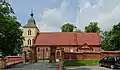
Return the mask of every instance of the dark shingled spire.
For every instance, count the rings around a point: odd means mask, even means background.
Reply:
[[[36,28],[36,26],[37,28],[36,23],[33,17],[34,15],[32,10],[30,16],[31,16],[30,20],[29,18],[26,25],[22,27],[25,28]]]

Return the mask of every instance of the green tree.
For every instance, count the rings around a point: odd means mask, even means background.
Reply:
[[[77,27],[72,24],[68,23],[63,25],[62,26],[61,28],[62,32],[73,32],[74,28],[75,28]]]
[[[111,31],[105,31],[103,35],[104,39],[103,37],[103,47],[101,47],[105,50],[111,51],[120,50],[120,23],[116,24],[118,25],[114,25]]]
[[[120,50],[120,21],[118,24],[113,26],[112,30],[111,43],[113,47],[113,50]]]
[[[100,32],[100,28],[98,27],[98,23],[96,22],[90,22],[90,24],[89,25],[85,27],[85,32]]]
[[[111,50],[112,46],[110,42],[111,38],[111,34],[112,36],[111,31],[104,31],[102,34],[102,49],[106,51],[112,50],[112,48]]]
[[[20,24],[17,20],[15,16],[13,16],[14,14],[13,10],[10,4],[5,0],[0,0],[0,53],[1,53],[3,57],[10,55],[16,55],[20,52],[22,44],[23,44],[22,30],[20,28],[21,25]]]
[[[73,32],[83,32],[79,29],[77,29]]]

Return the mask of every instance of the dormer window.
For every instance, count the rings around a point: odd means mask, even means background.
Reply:
[[[31,35],[31,30],[29,28],[28,33],[28,35]]]
[[[28,43],[28,45],[31,45],[31,40],[29,38]]]

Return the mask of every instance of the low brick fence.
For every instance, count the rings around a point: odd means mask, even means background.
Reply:
[[[106,56],[120,56],[120,52],[114,51],[105,51],[103,52],[90,52],[76,53],[72,53],[68,52],[70,53],[65,52],[64,55],[64,59],[73,59],[79,60],[83,59],[81,60],[86,59],[100,59]]]
[[[13,65],[20,63],[24,62],[23,61],[23,58],[20,56],[7,56],[6,59],[0,58],[0,68],[5,68],[10,66]]]
[[[17,64],[23,62],[23,58],[20,56],[8,56],[6,62],[6,66]]]

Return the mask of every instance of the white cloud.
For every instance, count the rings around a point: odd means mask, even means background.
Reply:
[[[65,17],[65,13],[68,13],[66,12],[67,10],[68,5],[66,0],[65,0],[60,4],[62,5],[58,8],[48,9],[43,12],[41,16],[41,20],[37,23],[39,24],[37,24],[41,31],[60,31],[60,28],[63,23],[65,23],[66,19],[63,17]]]
[[[88,0],[85,5],[85,9],[89,8],[91,5],[91,4]]]
[[[76,9],[73,10],[79,11],[77,13],[77,18],[73,20],[75,20],[76,21],[71,23],[73,23],[78,27],[81,29],[84,29],[85,26],[89,24],[90,21],[98,21],[99,25],[102,30],[110,29],[113,25],[120,21],[120,0],[95,0],[97,1],[93,4],[92,5],[90,0],[78,0],[79,2],[78,6],[80,7]],[[66,0],[62,0],[63,2],[61,4],[59,8],[54,8],[45,10],[42,14],[41,19],[38,23],[37,25],[38,25],[41,31],[60,31],[60,28],[62,24],[68,21],[70,22],[72,21],[67,20],[73,16],[72,15],[73,15],[76,14],[76,13],[71,13],[73,14],[69,13],[68,11],[70,6],[71,8],[72,4],[71,7],[68,2],[70,2]],[[69,18],[68,15],[71,15],[71,16]],[[93,0],[92,1],[93,3]]]
[[[83,30],[85,26],[89,24],[90,21],[98,21],[99,25],[102,30],[110,29],[113,25],[120,21],[120,0],[99,0],[99,3],[98,3],[94,5],[90,5],[90,2],[88,1],[84,2],[84,6],[82,6],[82,13],[80,9],[79,11],[76,22],[78,27],[82,28]],[[80,6],[81,8],[81,5]]]
[[[98,16],[99,16],[100,11],[101,13],[100,7],[101,9],[101,5],[97,4],[93,6],[94,5],[91,5],[89,1],[85,1],[87,2],[83,2],[85,3],[81,5],[83,6],[80,5],[80,7],[79,5],[80,9],[77,16],[76,23],[77,27],[79,27],[83,30],[85,26],[89,24],[90,21],[96,21]],[[88,5],[88,7],[85,6]],[[81,11],[82,9],[82,13]]]
[[[54,31],[58,31],[59,27],[62,22],[61,15],[61,13],[56,10],[58,9],[53,8],[55,9],[49,9],[46,11],[44,11],[42,16],[41,17],[41,21],[37,23],[39,23],[39,25],[38,25],[42,31]],[[57,28],[58,29],[56,29],[56,28]],[[55,30],[54,30],[54,29],[55,29]]]
[[[120,23],[120,11],[119,7],[120,9],[120,4],[118,5],[109,13],[103,13],[99,16],[98,21],[99,22],[101,27],[104,29],[108,29],[112,28],[113,25],[118,23],[119,21]]]

